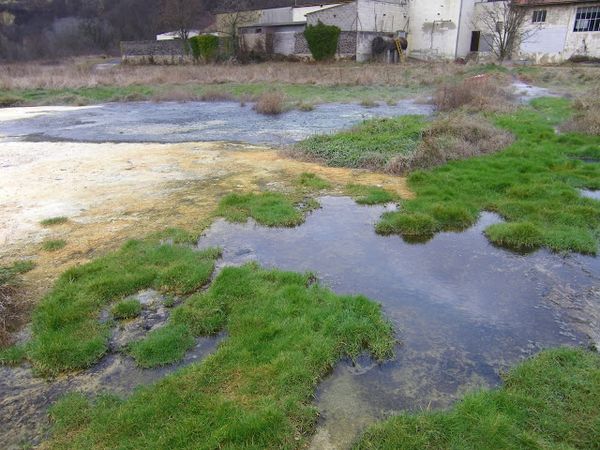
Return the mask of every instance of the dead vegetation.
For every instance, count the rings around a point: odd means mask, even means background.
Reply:
[[[266,92],[260,95],[257,100],[254,106],[254,110],[260,114],[269,115],[278,115],[282,113],[285,109],[285,97],[282,93],[274,91],[276,92]]]
[[[573,118],[564,124],[561,128],[562,131],[571,132],[575,132],[593,135],[600,135],[600,97],[596,92],[595,96],[584,98],[580,98],[574,102],[573,110],[575,111]]]
[[[421,142],[413,153],[398,155],[388,162],[385,171],[396,174],[405,174],[414,170],[429,168],[442,165],[450,161],[470,158],[496,152],[505,148],[513,142],[514,138],[511,133],[496,127],[479,114],[470,114],[463,112],[454,112],[439,116],[424,129]]]
[[[287,83],[331,86],[340,85],[366,85],[411,86],[433,86],[452,76],[459,76],[467,72],[470,68],[450,63],[422,63],[414,62],[402,67],[383,64],[371,64],[367,65],[344,62],[327,64],[281,63],[275,62],[247,65],[134,66],[122,65],[106,70],[95,70],[88,60],[79,60],[75,59],[52,65],[47,65],[36,63],[7,64],[0,66],[0,90],[88,88],[92,88],[101,86],[124,87],[136,85],[172,84],[176,85],[197,84],[203,85],[222,83]]]
[[[19,262],[7,267],[0,267],[0,349],[6,347],[12,343],[10,333],[19,327],[27,316],[28,304],[23,297],[21,274],[30,271],[33,267],[33,263],[29,262]]]
[[[444,84],[437,89],[433,97],[432,101],[437,110],[444,112],[453,111],[462,108],[470,111],[485,112],[509,112],[515,109],[514,95],[508,88],[508,81],[505,77],[499,76],[492,76],[487,74],[468,78],[459,82]]]

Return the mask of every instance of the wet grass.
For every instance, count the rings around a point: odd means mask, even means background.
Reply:
[[[318,414],[312,403],[317,384],[343,355],[354,357],[366,349],[379,359],[389,357],[394,344],[391,327],[382,317],[380,307],[364,297],[338,296],[313,282],[312,275],[265,270],[251,264],[241,267],[224,269],[206,292],[198,295],[175,311],[186,310],[173,318],[163,331],[154,333],[147,339],[156,339],[155,348],[178,348],[172,342],[185,342],[174,338],[224,328],[228,335],[216,352],[200,363],[186,368],[152,386],[141,388],[126,400],[100,396],[90,404],[82,395],[70,395],[52,408],[54,427],[52,448],[303,448],[314,429]]]
[[[562,98],[536,99],[529,108],[524,108],[513,114],[496,116],[496,124],[515,134],[517,141],[502,152],[476,158],[452,162],[431,171],[418,171],[411,174],[408,181],[417,198],[403,202],[401,211],[384,214],[376,230],[383,234],[398,234],[408,237],[428,237],[439,231],[462,229],[475,223],[480,211],[497,212],[507,222],[495,225],[486,230],[487,237],[498,245],[519,250],[531,250],[543,247],[559,252],[571,251],[592,254],[596,254],[600,235],[600,202],[581,197],[577,188],[600,189],[600,164],[583,162],[572,158],[573,154],[589,154],[600,145],[600,137],[576,134],[556,134],[553,127],[570,117],[570,103]]]
[[[189,329],[184,326],[171,326],[160,328],[150,333],[148,337],[141,341],[135,342],[129,345],[128,352],[135,360],[138,366],[145,368],[155,367],[174,363],[182,359],[187,351],[194,345],[195,340]]]
[[[30,271],[36,266],[32,261],[17,261],[11,265],[0,267],[0,352],[2,352],[0,358],[0,364],[6,360],[10,360],[13,350],[7,349],[5,354],[4,347],[8,346],[12,341],[10,333],[12,331],[20,325],[28,308],[27,302],[23,298],[23,285],[21,275]]]
[[[111,311],[115,319],[123,320],[127,319],[131,319],[137,317],[141,314],[142,309],[142,305],[138,300],[134,299],[124,300],[120,301],[114,305]]]
[[[42,243],[42,248],[44,251],[51,252],[57,251],[64,248],[67,244],[67,242],[63,239],[50,239],[43,242]]]
[[[68,222],[68,218],[63,216],[59,216],[61,217],[54,217],[42,220],[40,223],[40,225],[47,227],[64,224]]]
[[[600,355],[588,351],[564,348],[546,351],[514,368],[505,377],[504,386],[500,389],[469,394],[448,412],[428,412],[411,415],[401,415],[370,428],[355,446],[356,450],[377,449],[457,449],[598,449],[600,440],[600,408]]]
[[[284,195],[279,193],[267,192],[263,193],[257,193],[239,194],[233,193],[226,196],[220,201],[216,214],[231,222],[245,223],[251,217],[259,224],[272,227],[279,226],[285,226],[290,227],[300,225],[304,220],[304,212],[295,206],[294,202]]]
[[[380,187],[355,184],[348,184],[345,188],[346,193],[352,197],[358,204],[367,205],[385,204],[397,200],[397,197],[388,191]]]
[[[368,120],[348,130],[329,135],[318,135],[310,137],[294,146],[296,151],[315,159],[321,160],[330,166],[341,167],[381,169],[395,156],[399,154],[408,155],[415,151],[421,140],[422,133],[426,125],[426,117],[418,115],[408,115],[394,118],[374,119]]]
[[[39,372],[50,375],[88,367],[97,361],[107,350],[110,323],[103,324],[98,321],[100,310],[111,302],[135,293],[142,289],[153,288],[163,292],[186,294],[194,292],[207,282],[214,269],[214,261],[221,253],[213,248],[199,253],[188,247],[158,243],[150,240],[131,240],[119,250],[89,263],[68,270],[58,279],[53,288],[42,300],[35,310],[33,316],[33,338],[28,347],[28,357]]]
[[[26,347],[23,345],[14,345],[7,348],[0,348],[0,365],[9,366],[16,366],[20,364],[26,357]]]

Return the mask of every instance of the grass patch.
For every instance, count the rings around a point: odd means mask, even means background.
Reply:
[[[370,186],[354,184],[348,184],[345,189],[347,194],[351,196],[358,204],[365,205],[369,205],[384,204],[392,202],[396,200],[396,197],[388,191],[382,188],[375,186]]]
[[[564,348],[546,351],[514,368],[505,378],[503,387],[496,390],[479,392],[468,395],[448,412],[429,412],[411,415],[400,415],[368,429],[354,448],[358,450],[375,449],[457,449],[596,449],[600,440],[600,408],[600,356],[588,351]]]
[[[182,359],[187,351],[194,345],[195,340],[187,327],[183,326],[170,326],[160,328],[150,333],[146,339],[130,344],[128,352],[135,360],[140,367],[147,368],[165,365],[173,363]]]
[[[408,115],[395,118],[381,118],[368,120],[348,130],[331,135],[319,135],[310,137],[295,146],[295,150],[307,156],[321,160],[331,166],[359,168],[383,169],[391,158],[399,154],[410,154],[414,152],[421,140],[422,133],[426,125],[426,120],[424,116],[416,115]]]
[[[315,426],[318,413],[312,402],[317,384],[343,355],[354,357],[366,349],[379,359],[389,357],[394,344],[391,326],[383,318],[379,306],[364,297],[337,296],[327,289],[312,283],[312,275],[264,270],[251,264],[241,267],[224,269],[206,292],[194,297],[193,304],[186,304],[190,312],[172,321],[166,328],[175,334],[187,326],[191,334],[202,329],[213,330],[216,324],[227,329],[228,336],[215,353],[199,364],[190,366],[150,387],[142,387],[126,400],[102,397],[89,404],[82,396],[69,396],[52,408],[54,446],[60,448],[88,448],[92,446],[106,448],[304,448]]]
[[[228,221],[233,222],[244,223],[251,217],[259,224],[272,227],[279,226],[283,226],[292,227],[301,224],[304,220],[304,215],[285,195],[278,193],[267,192],[258,194],[253,193],[245,194],[239,194],[233,193],[226,196],[221,200],[216,214],[223,217]]]
[[[40,372],[52,375],[65,371],[88,367],[99,359],[107,350],[109,325],[98,322],[98,314],[104,305],[147,288],[153,288],[163,292],[186,294],[196,291],[207,282],[214,269],[214,261],[220,254],[218,250],[211,249],[201,252],[177,245],[162,245],[151,241],[131,240],[118,251],[109,254],[90,263],[68,270],[58,279],[50,293],[45,296],[33,313],[33,338],[28,351],[29,358]]]
[[[56,217],[45,219],[40,222],[41,225],[46,227],[64,224],[68,222],[68,218],[63,216],[59,216],[61,217]]]
[[[25,346],[21,345],[15,345],[4,349],[0,348],[0,366],[16,366],[20,364],[26,357],[26,350]]]
[[[51,239],[49,240],[45,240],[42,244],[42,248],[44,251],[51,252],[57,251],[64,248],[67,244],[67,242],[63,239]]]
[[[573,154],[589,154],[591,149],[600,146],[600,137],[578,134],[557,135],[553,128],[559,123],[569,118],[571,110],[568,100],[553,98],[533,100],[532,107],[524,108],[513,114],[496,116],[496,123],[516,136],[517,140],[504,151],[481,157],[452,162],[430,171],[418,171],[411,174],[408,181],[417,198],[403,202],[402,211],[385,214],[376,229],[383,234],[397,233],[408,236],[428,236],[435,232],[467,227],[475,223],[481,210],[495,211],[509,223],[490,227],[485,233],[499,245],[531,250],[544,246],[554,251],[571,251],[596,254],[600,235],[600,202],[580,197],[577,188],[600,189],[600,165],[572,159]]]
[[[114,317],[119,320],[130,319],[137,317],[141,314],[142,308],[141,304],[138,300],[133,299],[129,300],[123,300],[114,305],[111,311]]]
[[[305,172],[300,175],[296,181],[296,184],[302,188],[305,188],[311,190],[321,190],[330,188],[331,184],[327,181],[315,174]]]

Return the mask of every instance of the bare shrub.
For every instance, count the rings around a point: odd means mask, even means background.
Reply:
[[[452,111],[460,108],[464,108],[473,111],[500,112],[507,112],[515,109],[514,96],[504,85],[505,81],[497,77],[493,77],[489,75],[481,75],[469,78],[458,83],[448,84],[444,84],[437,89],[433,97],[433,103],[438,111]]]
[[[284,111],[285,107],[285,97],[282,93],[278,92],[265,92],[259,96],[254,108],[255,111],[261,114],[268,115],[276,115],[280,114]]]
[[[561,128],[562,131],[583,133],[593,135],[600,135],[600,97],[597,96],[593,97],[581,98],[575,101],[574,106],[575,113],[572,119],[565,123]]]
[[[386,171],[398,174],[404,174],[413,170],[433,167],[441,165],[453,160],[465,159],[496,152],[502,150],[513,142],[514,138],[511,134],[494,126],[481,116],[457,112],[436,118],[423,132],[423,140],[412,154],[395,156],[386,166]]]

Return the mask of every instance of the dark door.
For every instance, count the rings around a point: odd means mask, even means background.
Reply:
[[[475,52],[479,51],[480,35],[480,31],[473,31],[472,34],[470,49],[471,52]]]

